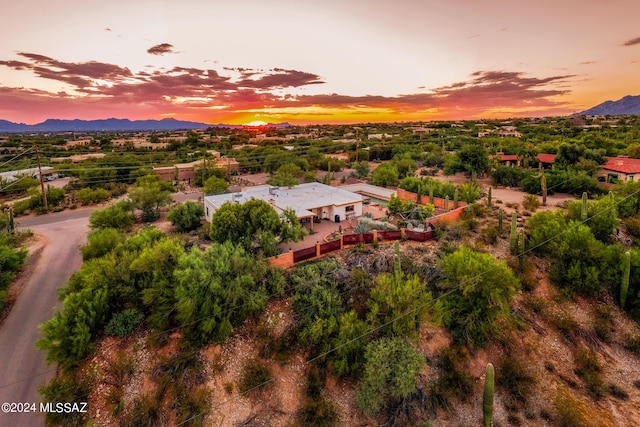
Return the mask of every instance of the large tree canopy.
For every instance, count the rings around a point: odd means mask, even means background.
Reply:
[[[260,250],[267,256],[275,255],[277,251],[276,245],[283,242],[301,240],[306,233],[294,212],[286,209],[280,217],[270,204],[261,200],[253,199],[241,204],[227,202],[213,213],[211,222],[210,237],[217,242],[229,241],[241,244],[247,251],[254,252]]]

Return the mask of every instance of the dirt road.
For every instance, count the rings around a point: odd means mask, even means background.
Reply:
[[[36,349],[35,342],[41,337],[38,326],[52,317],[55,307],[59,305],[56,290],[65,283],[80,266],[82,260],[78,248],[86,242],[86,235],[88,228],[88,217],[93,209],[86,209],[36,217],[20,219],[19,226],[31,228],[36,233],[45,236],[47,243],[30,272],[19,297],[0,329],[0,358],[2,365],[0,372],[0,402],[35,403],[39,410],[41,399],[37,392],[38,385],[54,376],[55,367],[46,365],[44,353]],[[0,426],[44,426],[44,415],[39,413],[0,413]]]

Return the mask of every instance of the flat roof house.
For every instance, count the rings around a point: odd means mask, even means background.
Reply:
[[[299,219],[309,219],[313,230],[313,218],[326,219],[338,222],[345,219],[362,216],[363,196],[338,188],[325,185],[316,182],[297,185],[291,188],[276,187],[267,185],[263,186],[249,187],[238,193],[230,193],[204,197],[205,214],[206,220],[210,222],[214,212],[226,202],[243,203],[252,199],[258,199],[269,202],[280,215],[285,209],[293,209]]]

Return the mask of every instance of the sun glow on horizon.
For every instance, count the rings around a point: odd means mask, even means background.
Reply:
[[[257,121],[253,121],[246,124],[246,126],[250,126],[255,127],[264,126],[268,124],[269,123],[259,120],[255,120]]]

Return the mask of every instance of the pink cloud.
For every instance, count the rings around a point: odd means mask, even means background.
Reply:
[[[469,118],[480,117],[487,111],[569,111],[568,105],[559,98],[570,92],[565,86],[577,76],[565,74],[541,78],[532,77],[520,72],[504,71],[478,71],[471,74],[469,79],[432,89],[428,92],[387,96],[372,95],[354,96],[338,94],[298,95],[279,95],[273,92],[283,88],[295,88],[324,83],[317,74],[296,70],[276,68],[267,71],[244,68],[222,68],[240,73],[238,78],[221,75],[217,70],[179,67],[168,70],[154,69],[133,73],[126,67],[94,61],[74,63],[60,61],[43,55],[22,52],[18,54],[26,61],[10,60],[0,61],[0,65],[22,72],[29,71],[42,78],[67,83],[73,88],[72,93],[55,94],[36,90],[0,87],[0,117],[7,118],[21,114],[27,117],[61,115],[74,117],[91,115],[97,118],[107,116],[131,116],[132,112],[146,118],[170,113],[183,118],[192,118],[204,114],[199,109],[216,107],[221,119],[226,114],[270,108],[307,107],[325,107],[360,113],[368,107],[382,109],[398,115],[427,111],[443,115],[455,113]]]

